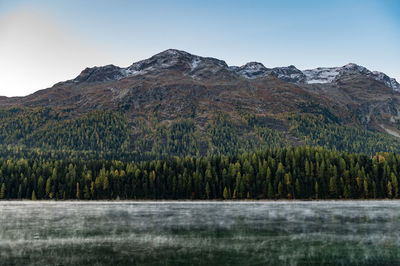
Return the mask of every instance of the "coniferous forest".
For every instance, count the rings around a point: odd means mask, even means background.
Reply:
[[[332,151],[322,148],[304,147],[272,149],[236,155],[196,157],[175,157],[167,159],[137,162],[125,162],[113,160],[72,160],[48,160],[39,158],[12,160],[0,159],[0,199],[83,199],[87,200],[96,199],[338,199],[364,199],[399,198],[399,186],[397,178],[400,168],[400,156],[393,153],[380,153],[372,156]]]
[[[286,115],[285,119],[290,122],[287,132],[272,128],[267,118],[239,112],[240,121],[235,121],[224,113],[215,113],[201,129],[190,117],[176,119],[169,125],[161,123],[153,113],[146,120],[136,119],[134,131],[125,116],[119,113],[95,111],[79,118],[71,118],[69,113],[46,108],[28,109],[13,108],[0,111],[0,199],[211,199],[355,199],[398,198],[399,185],[397,179],[400,172],[400,141],[383,133],[339,123],[329,113],[293,115]],[[273,120],[276,126],[280,121]]]

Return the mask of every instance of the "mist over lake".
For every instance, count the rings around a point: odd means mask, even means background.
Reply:
[[[108,265],[112,264],[129,265],[269,265],[307,265],[311,264],[360,265],[395,265],[400,263],[400,205],[398,201],[324,201],[302,202],[290,201],[264,202],[49,202],[4,201],[0,203],[0,256],[2,265]]]

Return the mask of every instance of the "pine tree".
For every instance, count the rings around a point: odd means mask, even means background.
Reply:
[[[267,195],[268,199],[272,199],[274,198],[274,194],[273,187],[270,181],[268,184],[268,190]]]
[[[394,198],[398,198],[399,196],[399,190],[398,183],[396,175],[392,172],[391,177],[391,181],[393,189],[393,194]]]
[[[280,198],[283,197],[283,186],[282,182],[279,182],[278,187],[278,194]]]
[[[390,181],[388,181],[387,186],[387,194],[388,198],[392,198],[393,194],[392,193],[392,185]]]
[[[233,199],[237,199],[237,191],[235,188],[233,194]]]
[[[104,191],[106,196],[108,197],[109,182],[107,174],[105,177],[104,175],[103,186],[103,191]]]
[[[94,199],[95,193],[95,183],[93,180],[90,185],[90,194],[92,199]]]
[[[301,198],[302,194],[301,196],[301,190],[300,183],[298,178],[296,178],[295,185],[295,190],[296,192],[295,197],[297,198]]]
[[[90,198],[90,194],[91,196],[89,189],[87,185],[85,185],[84,190],[84,198],[85,200],[89,200]]]
[[[20,184],[18,189],[18,193],[17,198],[20,199],[22,198],[22,184]]]
[[[330,178],[329,185],[329,189],[330,197],[332,198],[336,198],[337,196],[337,187],[336,176],[335,178],[334,176]]]
[[[276,173],[276,177],[278,180],[282,180],[285,172],[284,173],[284,168],[282,163],[280,162],[279,161],[278,167]]]
[[[38,184],[37,187],[38,191],[38,195],[39,199],[43,198],[45,190],[44,185],[44,180],[42,176],[40,176],[38,180]]]
[[[292,180],[291,175],[290,173],[286,173],[284,176],[285,185],[286,187],[287,197],[290,198],[292,197]]]
[[[207,199],[210,199],[210,187],[208,181],[206,184],[205,191]]]
[[[0,190],[0,199],[4,199],[5,197],[5,192],[6,188],[5,183],[2,183]]]
[[[77,182],[76,185],[76,199],[80,199],[80,193],[79,186],[79,182]]]
[[[51,180],[49,177],[46,182],[45,193],[46,193],[46,197],[49,197],[51,190]]]
[[[347,198],[345,199],[351,198],[351,188],[349,184],[348,184],[346,185],[345,185],[344,189],[344,193],[343,193],[345,198]]]
[[[225,186],[223,193],[223,197],[225,200],[230,198],[227,187]]]
[[[36,195],[34,189],[32,192],[31,200],[35,201],[36,199],[37,201]]]
[[[267,170],[266,175],[266,179],[267,183],[271,182],[272,173],[270,167],[268,167]]]
[[[364,194],[365,198],[368,198],[369,195],[368,182],[366,178],[364,178],[363,184],[364,190]]]
[[[310,164],[308,160],[306,160],[305,163],[305,173],[306,177],[311,177],[311,173]]]

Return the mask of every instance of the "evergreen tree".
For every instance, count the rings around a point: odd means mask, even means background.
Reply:
[[[5,183],[2,183],[0,190],[0,199],[4,199],[5,197],[5,192],[6,188]]]
[[[51,180],[49,177],[46,182],[45,190],[46,196],[47,197],[52,198],[50,197],[51,187]]]
[[[76,185],[76,199],[80,199],[80,193],[79,186],[79,182],[77,182]]]
[[[38,180],[37,191],[38,189],[38,196],[40,199],[43,198],[45,190],[44,185],[44,180],[42,176],[40,176]]]
[[[268,193],[267,195],[268,199],[272,199],[274,198],[274,194],[275,194],[273,190],[273,187],[270,181],[268,184]]]
[[[329,185],[329,189],[330,197],[332,198],[336,198],[338,193],[337,194],[338,190],[337,192],[337,186],[336,177],[331,177],[330,180]]]
[[[365,178],[363,182],[364,194],[365,198],[368,198],[369,194],[368,183],[367,179]]]
[[[300,179],[296,178],[295,185],[295,192],[296,190],[295,196],[296,198],[300,198],[302,197],[301,193],[301,189],[299,180]]]
[[[89,200],[91,196],[89,189],[87,185],[85,185],[84,190],[84,198],[85,200]]]
[[[227,187],[225,186],[223,193],[223,197],[225,200],[230,198]]]
[[[207,199],[210,199],[210,187],[208,181],[206,184],[205,191]]]
[[[33,201],[37,200],[37,199],[34,189],[32,192],[31,200],[33,200]]]
[[[388,181],[387,186],[387,196],[388,198],[392,198],[393,194],[392,193],[392,185],[390,181]]]
[[[393,194],[394,198],[398,198],[399,196],[399,190],[398,183],[396,175],[392,172],[391,177],[391,181],[393,189]]]
[[[278,194],[281,199],[283,196],[283,186],[282,182],[279,182],[278,187]]]

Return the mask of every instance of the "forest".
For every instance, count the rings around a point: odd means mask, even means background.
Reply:
[[[400,172],[400,156],[393,153],[378,153],[374,155],[367,155],[334,151],[324,148],[302,146],[262,150],[234,155],[223,155],[172,157],[166,159],[135,162],[112,160],[51,160],[38,157],[29,159],[10,159],[0,158],[0,199],[29,199],[33,200],[48,199],[64,200],[69,199],[102,200],[129,199],[283,199],[367,199],[399,198],[399,186],[397,178]]]
[[[305,145],[322,147],[332,150],[344,151],[352,153],[363,153],[371,155],[382,151],[400,153],[400,139],[353,123],[346,123],[326,111],[316,111],[315,113],[281,114],[277,117],[262,116],[242,111],[231,114],[216,112],[204,121],[199,121],[191,116],[171,118],[167,122],[153,112],[144,117],[137,117],[130,119],[123,113],[115,111],[98,111],[77,115],[67,110],[59,110],[48,108],[11,108],[9,109],[0,109],[0,157],[11,159],[28,158],[36,158],[61,160],[65,159],[98,160],[143,161],[166,159],[172,156],[184,157],[189,156],[235,155],[250,151],[269,149],[279,149],[291,146]]]
[[[345,123],[324,110],[311,114],[286,114],[273,118],[242,112],[235,114],[235,119],[229,114],[217,112],[201,125],[192,117],[178,117],[167,124],[157,118],[157,114],[150,114],[145,118],[128,119],[123,113],[116,112],[96,111],[76,117],[71,112],[44,108],[25,109],[21,108],[0,109],[0,199],[207,199],[353,199],[398,198],[400,165],[400,140],[380,132]]]

